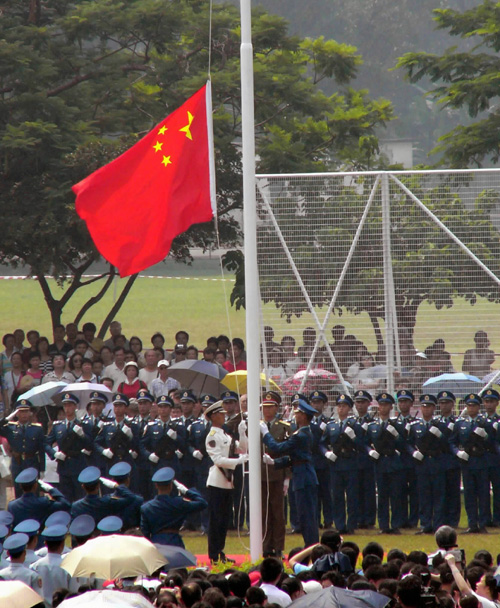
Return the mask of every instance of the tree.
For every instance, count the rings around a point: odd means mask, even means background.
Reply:
[[[0,236],[0,261],[28,265],[42,287],[54,323],[58,322],[65,304],[77,289],[88,284],[81,276],[99,257],[82,222],[76,217],[70,185],[110,160],[160,121],[202,85],[207,74],[209,4],[200,0],[175,0],[166,3],[153,0],[103,0],[72,2],[65,0],[30,1],[10,0],[4,2],[0,24],[0,210],[7,229]],[[376,130],[393,116],[390,102],[370,99],[367,93],[349,87],[362,60],[352,46],[322,39],[311,40],[288,35],[286,21],[256,8],[253,25],[255,60],[256,130],[260,171],[311,170],[340,166],[369,167],[375,162],[377,147]],[[239,13],[232,5],[214,4],[212,22],[211,70],[214,94],[214,124],[217,166],[219,233],[220,244],[229,247],[239,244],[242,231],[234,213],[241,208],[239,53]],[[172,256],[188,262],[190,246],[212,247],[217,240],[211,224],[194,227],[174,241]],[[56,301],[44,276],[50,274],[67,287],[64,297]],[[331,80],[334,92],[327,97],[317,85]],[[114,270],[109,269],[103,289],[110,285]],[[93,304],[89,300],[78,318]]]
[[[498,55],[500,48],[500,10],[497,2],[486,0],[477,6],[466,10],[439,9],[434,11],[437,27],[460,39],[461,47],[453,46],[441,55],[422,52],[405,54],[399,60],[397,66],[405,70],[411,83],[426,79],[435,85],[427,95],[439,102],[449,112],[465,107],[474,121],[468,125],[459,125],[440,138],[434,152],[442,153],[444,162],[455,168],[464,168],[473,164],[477,166],[490,162],[496,163],[500,157],[500,109],[496,100],[500,94],[499,78],[500,62]]]

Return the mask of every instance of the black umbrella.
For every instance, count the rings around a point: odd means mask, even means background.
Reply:
[[[168,570],[178,568],[197,566],[197,560],[195,556],[187,550],[178,546],[155,543],[155,545],[158,550],[168,561]]]
[[[315,593],[304,595],[290,604],[294,608],[383,608],[391,601],[387,596],[368,590],[356,590],[354,591],[331,586]]]

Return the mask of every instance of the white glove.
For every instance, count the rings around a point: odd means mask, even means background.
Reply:
[[[63,461],[67,458],[66,454],[60,451],[56,451],[54,455],[54,458],[57,460]]]
[[[368,455],[375,460],[378,460],[380,457],[380,455],[376,450],[372,449],[373,450],[369,450]]]
[[[198,450],[194,450],[192,456],[193,454],[193,457],[201,461],[203,458],[203,454]]]
[[[81,451],[84,455],[89,456],[90,456],[92,452],[90,450],[82,449]]]
[[[350,426],[346,426],[343,432],[352,440],[354,440],[356,435],[355,436],[355,432]]]
[[[179,460],[183,458],[184,454],[179,450],[175,450],[175,454],[176,454]]]
[[[432,433],[435,437],[440,438],[442,437],[442,433],[440,429],[439,428],[435,426],[432,426],[429,428],[429,432]]]
[[[243,464],[249,460],[249,455],[247,454],[240,454],[238,458],[238,464]]]
[[[177,489],[180,495],[185,495],[188,490],[188,488],[181,483],[174,479],[173,481],[174,485]]]
[[[466,452],[462,450],[459,450],[457,453],[457,457],[462,460],[467,461],[469,460],[469,454]]]
[[[284,480],[283,491],[284,496],[287,496],[289,488],[290,481],[291,480],[287,478]]]
[[[494,422],[496,423],[492,423],[494,424],[492,425],[496,432],[498,429],[498,422]]]
[[[260,430],[262,437],[263,437],[270,432],[269,431],[267,424],[263,421],[261,421],[260,424]]]
[[[368,430],[368,425],[369,427],[368,423],[364,422],[366,423],[364,423],[361,425],[363,430],[366,431]]]
[[[487,433],[484,428],[480,427],[476,427],[473,432],[477,435],[483,438],[487,437]]]
[[[108,448],[104,448],[102,452],[102,455],[109,459],[112,459],[114,455],[112,450]]]
[[[243,435],[245,435],[247,430],[247,425],[246,420],[241,420],[241,421],[238,426],[238,431],[240,436]]]
[[[263,456],[263,463],[267,465],[274,465],[274,459],[268,454],[264,453]]]
[[[133,437],[133,433],[131,428],[127,425],[123,425],[122,430],[123,433],[130,439],[134,438]]]
[[[99,429],[102,429],[104,425],[104,421],[103,420],[99,420],[98,424],[97,425]]]
[[[454,429],[454,424],[455,423],[451,422],[447,425],[447,428],[451,431],[455,430]]]
[[[159,458],[155,453],[151,453],[148,458],[151,462],[155,463],[155,464],[159,462]]]
[[[175,441],[177,438],[177,433],[176,431],[172,429],[168,429],[167,434],[171,439]]]
[[[424,456],[419,450],[415,450],[412,455],[413,457],[414,458],[419,461],[423,461],[424,457]]]
[[[53,486],[41,480],[38,480],[38,484],[43,491],[47,493],[54,488],[53,487]]]
[[[84,432],[83,428],[79,425],[74,425],[72,428],[73,432],[77,434],[79,437],[83,437],[84,436]]]
[[[338,459],[337,455],[331,451],[327,451],[325,454],[325,457],[331,461],[334,462]]]
[[[398,433],[399,434],[396,428],[390,424],[387,426],[387,430],[394,438],[398,437]]]
[[[103,477],[100,477],[100,480],[102,484],[106,487],[110,489],[115,489],[120,485],[116,482]]]
[[[137,459],[138,455],[138,453],[137,452],[133,450],[129,450],[130,455],[131,455],[134,460]]]
[[[321,425],[319,425],[321,430],[324,431],[326,428],[327,425],[324,421],[319,424]]]
[[[11,421],[17,414],[17,409],[16,409],[8,415],[5,419],[7,421]]]

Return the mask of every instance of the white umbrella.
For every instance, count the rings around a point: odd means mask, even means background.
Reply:
[[[143,575],[149,575],[166,564],[167,560],[150,541],[142,537],[123,535],[110,535],[95,538],[88,541],[83,545],[74,549],[63,558],[61,566],[74,577],[87,577],[94,576],[105,580]]]
[[[67,392],[75,394],[80,400],[78,407],[78,410],[85,411],[90,399],[90,393],[97,391],[103,393],[109,402],[112,396],[112,391],[102,384],[87,382],[77,382],[71,384],[65,385],[58,394],[54,396],[53,401],[56,403],[60,403],[63,398],[63,394],[67,393]]]
[[[41,407],[53,404],[53,397],[66,387],[68,386],[67,383],[59,381],[54,383],[53,381],[37,386],[22,394],[22,399],[27,399],[36,407]]]
[[[39,603],[43,602],[43,598],[26,584],[20,581],[0,581],[0,605],[10,608],[30,608]]]
[[[65,600],[59,604],[60,608],[82,608],[86,607],[93,608],[150,608],[154,605],[143,596],[137,593],[127,592],[115,590],[93,590]]]

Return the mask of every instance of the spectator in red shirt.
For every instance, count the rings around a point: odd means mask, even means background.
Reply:
[[[242,370],[246,370],[247,366],[246,361],[242,360],[241,356],[244,350],[244,341],[240,338],[234,338],[228,350],[228,357],[227,361],[223,363],[223,366],[226,371],[231,372]]]

